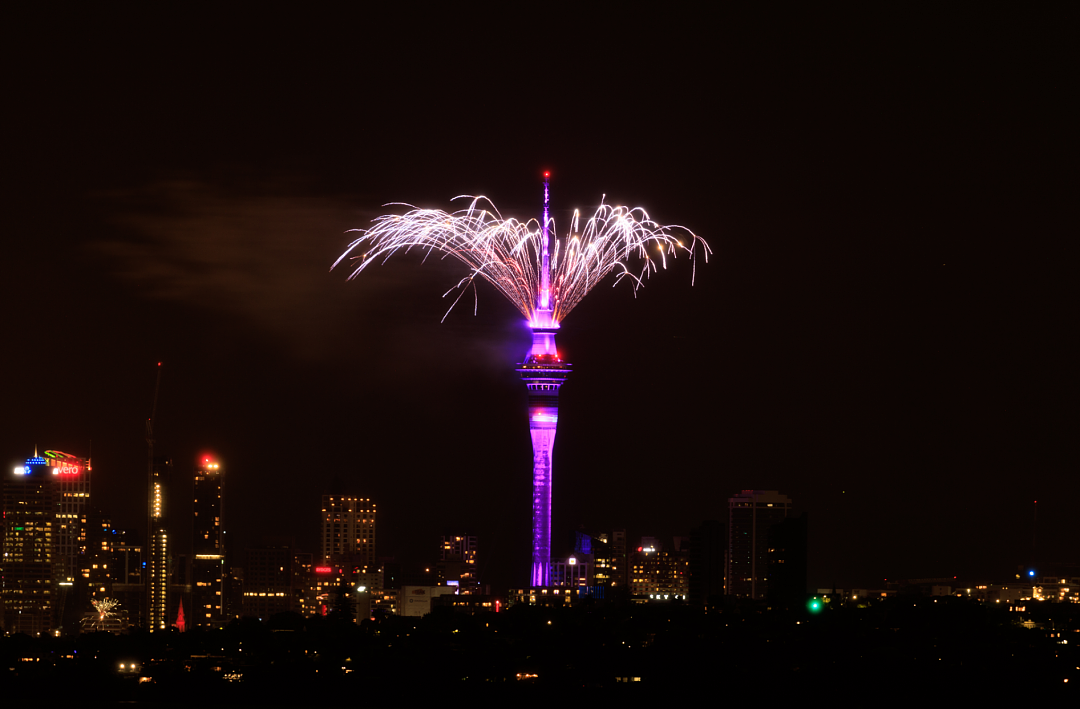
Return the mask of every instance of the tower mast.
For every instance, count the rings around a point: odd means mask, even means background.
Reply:
[[[560,325],[553,319],[549,266],[549,173],[544,172],[544,203],[542,233],[540,286],[536,313],[529,324],[532,332],[532,346],[517,370],[528,388],[528,405],[530,432],[533,449],[533,491],[532,560],[530,583],[533,587],[550,585],[551,531],[551,497],[552,483],[551,456],[558,420],[558,390],[571,371],[571,365],[560,358],[555,345],[555,335]]]

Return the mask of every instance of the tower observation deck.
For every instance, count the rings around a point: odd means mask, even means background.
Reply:
[[[530,430],[534,455],[533,468],[533,493],[532,564],[530,582],[532,586],[549,586],[551,549],[551,456],[558,420],[558,390],[573,368],[560,358],[555,347],[555,335],[558,325],[552,327],[532,326],[533,344],[524,361],[516,367],[528,390],[528,406]]]

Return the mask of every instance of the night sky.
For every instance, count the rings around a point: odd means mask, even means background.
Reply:
[[[484,194],[508,217],[539,217],[542,169],[551,169],[555,224],[607,202],[644,207],[657,222],[691,227],[714,249],[708,265],[679,260],[637,292],[604,281],[564,322],[557,344],[575,370],[562,391],[554,463],[554,540],[558,546],[577,527],[668,537],[725,514],[727,497],[744,488],[777,489],[810,515],[810,586],[880,586],[885,578],[1001,578],[1032,558],[1032,502],[1039,500],[1036,558],[1077,561],[1078,412],[1076,52],[1072,20],[1051,15],[735,17],[551,14],[405,14],[137,14],[17,17],[5,38],[2,302],[4,332],[0,454],[8,471],[38,448],[93,456],[95,502],[122,528],[145,524],[145,420],[150,413],[157,361],[164,362],[156,426],[157,449],[178,464],[166,511],[182,533],[190,515],[190,477],[197,454],[213,451],[225,466],[225,524],[236,561],[266,534],[287,534],[317,553],[320,495],[332,489],[373,498],[379,506],[379,554],[407,562],[431,559],[440,532],[469,530],[480,536],[484,580],[499,587],[525,583],[529,562],[531,458],[524,387],[514,369],[530,342],[521,315],[492,288],[482,284],[475,318],[470,295],[440,324],[450,301],[439,297],[466,272],[456,262],[397,258],[349,283],[346,270],[328,270],[358,229],[399,202],[448,210],[457,194]]]

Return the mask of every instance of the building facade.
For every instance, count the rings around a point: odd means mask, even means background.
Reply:
[[[172,460],[167,458],[155,458],[152,466],[150,484],[150,497],[149,550],[145,577],[147,602],[146,607],[147,628],[152,632],[166,629],[171,621],[169,614],[169,587],[171,558],[170,554],[169,537],[165,524],[165,482],[173,466]]]
[[[346,567],[360,567],[367,571],[376,570],[376,505],[368,498],[337,495],[322,495],[322,565],[340,565]]]
[[[225,554],[222,521],[222,482],[223,472],[220,462],[209,456],[203,456],[197,464],[194,475],[193,496],[193,535],[191,571],[192,600],[186,619],[189,626],[203,626],[215,624],[222,621],[225,571]]]
[[[439,559],[436,565],[436,574],[439,585],[447,585],[448,581],[457,586],[461,594],[475,594],[480,592],[480,587],[477,562],[478,544],[476,535],[465,535],[443,535],[440,540]]]
[[[48,633],[54,626],[56,590],[54,583],[55,545],[55,521],[54,484],[45,459],[36,455],[3,479],[3,508],[4,520],[2,584],[0,592],[3,608],[3,630],[8,633],[24,633],[33,637]]]
[[[790,498],[775,491],[745,490],[729,499],[728,552],[725,568],[726,595],[764,600],[768,594],[769,553],[768,536],[770,528],[790,515],[792,506]]]

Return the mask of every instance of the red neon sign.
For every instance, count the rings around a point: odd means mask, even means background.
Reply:
[[[59,464],[54,466],[53,474],[66,475],[76,475],[80,472],[80,468],[78,466],[66,464]]]
[[[332,573],[333,571],[332,567],[321,566],[319,567],[315,567],[315,573]]]

